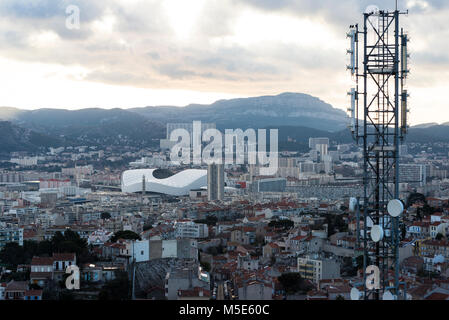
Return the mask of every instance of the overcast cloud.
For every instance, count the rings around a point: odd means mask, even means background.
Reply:
[[[58,83],[60,95],[69,94],[74,82],[87,89],[75,91],[83,93],[75,105],[79,107],[112,107],[106,96],[92,96],[95,85],[111,85],[110,90],[118,93],[115,87],[147,89],[159,92],[157,100],[154,95],[134,95],[123,108],[173,103],[171,92],[164,101],[164,90],[189,90],[188,95],[178,97],[179,104],[202,102],[221,97],[265,95],[288,91],[309,93],[345,110],[347,103],[346,92],[351,85],[349,74],[345,71],[347,42],[345,32],[350,24],[361,22],[363,12],[368,5],[374,4],[382,8],[393,9],[395,1],[324,0],[132,0],[1,0],[0,5],[0,57],[4,64],[12,61],[25,70],[29,69],[30,80],[41,86]],[[449,52],[448,35],[449,2],[441,0],[399,0],[401,9],[410,9],[410,15],[402,17],[403,25],[411,34],[412,73],[408,83],[410,88],[414,123],[432,121],[432,112],[441,114],[434,121],[449,121],[449,114],[446,110],[445,88],[449,86]],[[81,14],[81,29],[67,30],[65,9],[71,4],[79,6]],[[57,96],[52,99],[43,94],[32,98],[35,103],[27,107],[54,106]],[[3,68],[3,82],[8,83],[24,75],[16,68]],[[8,95],[0,95],[0,105],[15,106],[11,90]],[[26,106],[26,101],[19,102],[21,95],[17,95],[17,106]],[[60,107],[74,107],[66,101],[59,103]],[[28,90],[31,85],[25,81],[21,89]]]

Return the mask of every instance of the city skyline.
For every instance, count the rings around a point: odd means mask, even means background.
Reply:
[[[126,1],[110,0],[98,4],[87,1],[39,1],[3,1],[0,5],[1,26],[0,41],[0,65],[2,69],[0,105],[25,109],[52,108],[76,109],[89,108],[131,108],[158,105],[186,106],[191,103],[209,104],[217,100],[278,94],[282,92],[299,92],[313,95],[337,108],[345,110],[350,104],[346,93],[351,86],[345,67],[349,58],[346,54],[349,44],[345,34],[350,21],[361,21],[360,14],[368,5],[374,4],[381,8],[394,9],[394,1],[344,1],[337,5],[331,1],[310,2],[306,1],[200,1],[190,2],[174,0],[156,1]],[[448,32],[445,20],[449,5],[441,1],[411,1],[398,1],[402,10],[410,9],[410,15],[402,19],[405,28],[410,31],[411,73],[408,83],[410,95],[410,121],[412,125],[431,122],[443,123],[449,121],[449,115],[445,110],[444,88],[448,85],[445,75],[449,72],[449,56],[442,40]],[[72,30],[66,27],[66,8],[70,5],[78,6],[80,11],[80,28]]]

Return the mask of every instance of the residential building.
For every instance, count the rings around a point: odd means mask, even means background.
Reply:
[[[208,228],[207,224],[196,223],[192,221],[177,221],[174,226],[175,230],[175,237],[178,238],[183,238],[200,239],[207,238],[208,236]]]
[[[340,277],[340,263],[332,259],[323,258],[317,257],[302,257],[298,258],[297,270],[303,278],[310,280],[316,283],[323,279],[334,279]]]
[[[209,164],[207,172],[207,183],[208,197],[208,201],[223,200],[224,194],[224,183],[225,185],[224,176],[224,164]]]

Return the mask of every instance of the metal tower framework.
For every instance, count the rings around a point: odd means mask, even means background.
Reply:
[[[393,217],[387,213],[387,204],[394,199],[399,199],[399,147],[407,132],[407,92],[405,88],[405,80],[408,74],[407,65],[407,36],[399,26],[400,11],[396,10],[392,12],[381,11],[364,14],[363,30],[359,31],[359,25],[352,26],[348,35],[351,40],[351,64],[347,67],[355,78],[356,86],[349,94],[352,100],[350,111],[352,118],[350,127],[356,142],[363,142],[364,170],[363,224],[361,240],[363,244],[364,259],[363,300],[379,300],[387,290],[399,298],[406,294],[400,291],[399,264],[400,217]],[[371,265],[379,269],[378,285],[368,285],[367,280],[373,270],[367,267]],[[362,49],[363,67],[359,70],[359,44]],[[375,237],[372,226],[377,228]],[[359,113],[359,103],[363,108]]]

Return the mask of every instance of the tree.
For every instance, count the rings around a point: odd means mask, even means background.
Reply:
[[[108,212],[102,212],[101,215],[101,219],[106,220],[110,219],[111,218],[111,214]]]
[[[209,226],[215,226],[218,221],[218,218],[215,216],[208,215],[205,219],[201,219],[193,221],[196,223],[207,224]]]
[[[403,224],[401,226],[401,235],[402,239],[405,239],[406,237],[407,229],[406,231],[406,226],[407,225]]]
[[[8,282],[12,280],[17,281],[29,281],[30,277],[30,273],[28,272],[14,272],[10,273],[7,273],[2,276],[0,280],[3,282]]]
[[[356,265],[357,269],[362,269],[363,267],[364,260],[364,256],[362,255],[358,255],[360,256],[357,256],[355,260],[356,260]]]
[[[32,290],[42,290],[42,289],[38,284],[34,283],[33,283],[29,285],[29,288]]]
[[[71,230],[72,229],[67,229],[63,234],[60,232],[56,232],[54,236],[52,237],[51,242],[52,248],[52,253],[56,252],[63,253],[76,253],[78,257],[87,252],[87,241],[81,238],[78,233]]]
[[[278,277],[278,279],[286,293],[287,294],[294,294],[300,291],[305,291],[306,287],[304,280],[299,273],[285,273]]]
[[[51,240],[45,240],[38,243],[38,250],[36,255],[39,256],[48,255],[48,256],[52,254],[53,250],[53,246]]]
[[[437,234],[435,239],[438,240],[442,240],[444,238],[443,234],[439,233]]]
[[[123,231],[124,230],[116,232],[111,238],[112,243],[113,242],[117,242],[119,240],[117,239],[134,240],[141,240],[141,237],[136,233],[132,231],[129,230]]]
[[[73,292],[69,290],[62,290],[59,295],[59,300],[70,301],[76,300],[75,299]]]
[[[13,242],[9,242],[11,243],[6,243],[6,244],[0,253],[0,261],[9,268],[16,268],[18,264],[24,264],[25,262],[25,255],[24,248],[17,243]]]
[[[342,215],[326,214],[325,217],[326,218],[326,222],[328,225],[328,237],[329,237],[337,232],[346,232],[348,228],[347,225],[343,219]]]
[[[265,245],[265,240],[264,236],[259,234],[260,235],[256,235],[255,241],[255,245],[263,245],[261,246]]]
[[[69,229],[62,234],[61,232],[56,232],[54,236],[50,240],[46,240],[39,242],[25,240],[22,247],[16,243],[7,243],[0,253],[0,262],[4,264],[9,268],[15,269],[20,264],[30,264],[33,257],[36,256],[50,256],[54,253],[76,253],[76,255],[82,259],[79,259],[80,263],[84,261],[82,258],[88,255],[87,242],[86,240],[81,238],[78,233],[77,233]]]
[[[211,268],[211,265],[207,262],[201,262],[201,265],[204,270],[204,271],[209,272],[210,272]]]
[[[127,300],[130,298],[131,288],[127,273],[125,272],[117,272],[114,280],[109,281],[104,285],[99,294],[98,299],[101,300]]]
[[[406,208],[407,208],[418,202],[420,202],[424,204],[428,204],[424,195],[420,193],[411,193],[407,199],[406,204]]]
[[[426,203],[423,207],[423,212],[424,216],[428,216],[434,213],[435,211],[435,209],[431,207]]]
[[[272,228],[277,228],[285,230],[287,230],[294,227],[294,222],[290,220],[273,220],[267,225]]]
[[[207,253],[211,254],[212,256],[216,256],[218,254],[218,250],[217,247],[208,247],[207,249]]]

